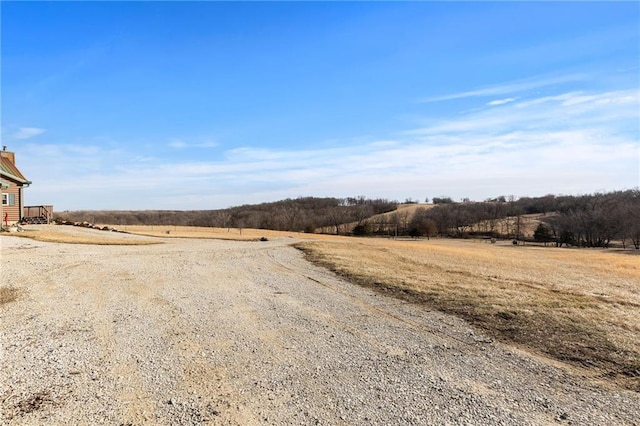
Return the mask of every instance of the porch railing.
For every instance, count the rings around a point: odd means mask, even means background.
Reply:
[[[23,221],[29,223],[38,223],[49,224],[53,218],[53,205],[42,205],[38,206],[23,206]]]

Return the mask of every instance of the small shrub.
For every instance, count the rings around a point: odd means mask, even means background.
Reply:
[[[354,236],[365,236],[370,234],[371,232],[370,227],[365,223],[357,225],[356,225],[352,231]]]

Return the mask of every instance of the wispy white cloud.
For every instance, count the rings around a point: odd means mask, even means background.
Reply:
[[[494,100],[487,103],[486,105],[489,106],[497,106],[506,104],[514,101],[518,99],[516,98],[510,97],[512,98],[507,98]]]
[[[22,127],[17,130],[12,136],[13,138],[21,140],[28,139],[32,138],[41,134],[46,131],[46,129],[34,127]]]
[[[481,97],[498,96],[519,93],[545,87],[586,80],[587,76],[583,74],[577,74],[558,75],[550,76],[549,75],[513,81],[484,87],[467,91],[423,98],[418,101],[420,102],[427,103],[475,97]]]
[[[186,146],[188,146],[186,142],[179,140],[171,140],[167,145],[171,148],[178,149],[183,149],[188,147]]]
[[[546,129],[547,131],[572,128],[590,128],[596,126],[602,126],[612,131],[623,122],[629,123],[637,114],[640,103],[640,92],[637,88],[628,90],[614,91],[588,94],[581,92],[571,92],[513,102],[497,111],[491,108],[477,111],[459,116],[454,119],[440,120],[421,128],[409,130],[408,134],[418,135],[467,134],[475,139],[480,135],[492,134],[517,130],[539,131]]]
[[[201,148],[215,148],[219,146],[218,142],[210,140],[199,142],[186,142],[180,139],[173,139],[166,145],[169,147],[175,149]]]

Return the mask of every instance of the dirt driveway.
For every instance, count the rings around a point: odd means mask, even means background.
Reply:
[[[603,387],[482,336],[459,319],[376,294],[343,281],[305,262],[288,237],[264,242],[164,239],[164,244],[145,246],[105,246],[46,243],[12,237],[1,237],[1,285],[20,289],[18,300],[0,306],[0,424],[108,424],[112,425],[273,424],[389,425],[394,424],[514,424],[637,424],[640,414],[640,394]]]

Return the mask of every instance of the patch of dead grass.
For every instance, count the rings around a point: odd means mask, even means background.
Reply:
[[[17,300],[20,294],[20,290],[14,287],[2,286],[0,289],[0,306]]]
[[[297,244],[309,260],[324,266],[357,283],[381,292],[462,317],[502,341],[518,345],[533,352],[586,368],[627,388],[640,391],[640,323],[637,318],[640,307],[640,268],[637,257],[603,250],[581,250],[503,245],[491,245],[478,242],[444,240],[430,241],[403,241],[364,239],[347,241],[317,241]]]

